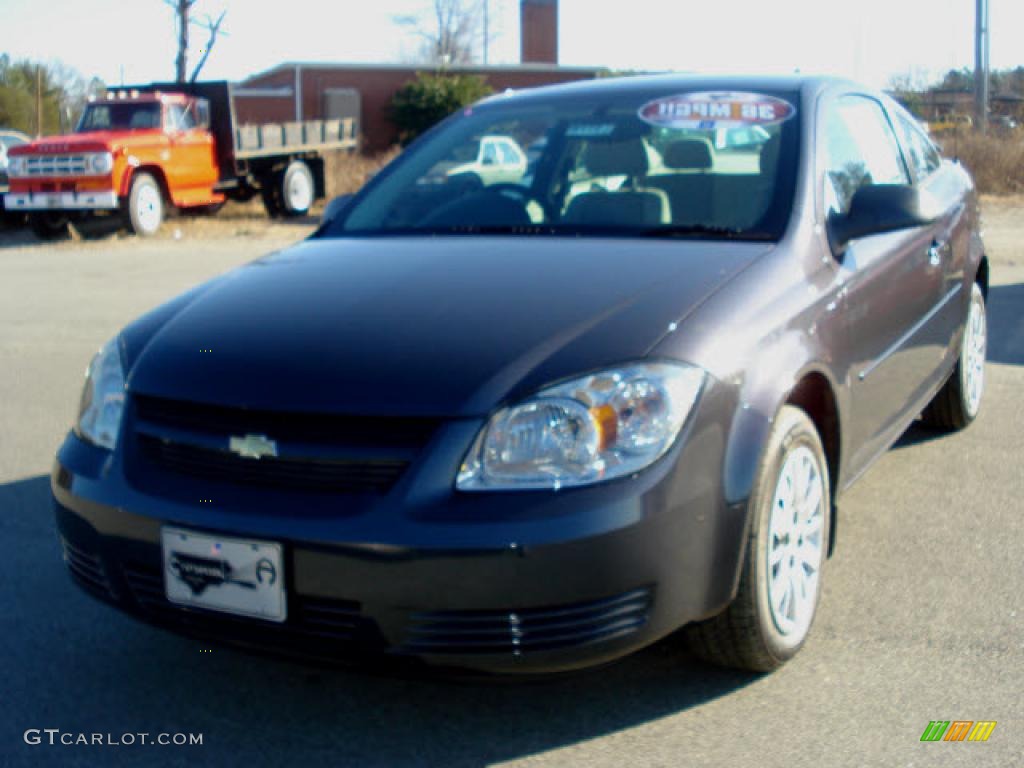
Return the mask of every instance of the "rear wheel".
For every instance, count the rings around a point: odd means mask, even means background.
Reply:
[[[163,195],[159,185],[151,174],[140,172],[133,177],[128,199],[128,219],[130,228],[135,234],[145,237],[154,235],[159,229],[162,223],[164,215],[164,204]]]
[[[58,212],[44,212],[29,214],[29,225],[32,231],[39,239],[49,241],[64,239],[70,235],[69,224],[69,219],[66,214]]]
[[[978,283],[973,283],[971,290],[971,296],[958,361],[953,373],[922,414],[922,421],[926,426],[949,431],[963,429],[973,422],[979,412],[984,390],[987,341],[987,325],[984,295]]]
[[[771,671],[793,657],[803,646],[815,616],[820,594],[821,573],[829,540],[831,499],[827,464],[820,439],[814,425],[803,410],[784,405],[774,423],[750,503],[751,525],[737,597],[723,613],[685,629],[691,649],[700,657],[712,663],[754,671]]]
[[[280,194],[281,212],[287,216],[302,216],[307,214],[314,200],[315,192],[313,176],[308,164],[297,160],[290,163],[281,179]]]

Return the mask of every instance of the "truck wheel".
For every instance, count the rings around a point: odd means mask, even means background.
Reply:
[[[29,215],[29,225],[34,234],[41,240],[50,241],[64,239],[69,236],[69,220],[67,216],[61,213],[44,212],[46,213],[34,213]]]
[[[712,663],[754,671],[771,671],[795,655],[805,642],[816,612],[820,590],[820,579],[829,540],[830,512],[830,479],[822,445],[816,429],[804,411],[788,405],[779,410],[770,434],[750,504],[750,532],[747,540],[737,597],[722,614],[690,626],[685,631],[693,653]]]
[[[307,164],[301,161],[292,161],[283,174],[280,190],[281,209],[285,216],[299,216],[306,215],[312,205],[315,194],[313,176]]]
[[[140,172],[134,176],[128,198],[128,217],[130,228],[135,234],[144,237],[152,236],[159,230],[164,216],[164,203],[161,188],[151,174]]]

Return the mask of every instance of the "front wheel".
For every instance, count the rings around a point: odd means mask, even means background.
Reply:
[[[949,431],[963,429],[973,422],[979,411],[984,391],[987,342],[987,325],[985,299],[980,286],[974,282],[971,289],[971,296],[957,364],[953,373],[922,414],[922,421],[926,426]]]
[[[750,504],[751,523],[737,597],[722,614],[690,626],[685,631],[691,648],[700,658],[720,665],[761,672],[772,671],[794,656],[805,642],[816,613],[821,587],[821,574],[829,539],[831,502],[829,474],[821,440],[810,418],[800,409],[785,405],[778,413],[770,434]]]
[[[159,185],[149,173],[140,172],[133,178],[128,199],[128,221],[132,232],[143,237],[153,236],[159,230],[164,216],[164,204],[162,192]]]

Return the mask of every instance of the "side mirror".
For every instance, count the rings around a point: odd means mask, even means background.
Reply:
[[[849,242],[858,238],[922,226],[934,222],[939,215],[930,199],[925,199],[917,188],[905,185],[869,185],[860,188],[854,195],[849,212],[845,215],[833,213],[828,222],[830,240],[836,253],[841,253]]]
[[[348,205],[353,198],[353,194],[345,194],[334,198],[326,205],[321,216],[320,225],[323,226],[338,217]]]

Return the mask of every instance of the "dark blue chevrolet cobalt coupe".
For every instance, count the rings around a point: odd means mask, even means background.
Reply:
[[[938,430],[965,428],[978,414],[984,386],[987,267],[973,182],[896,102],[846,81],[809,78],[692,78],[661,76],[575,84],[496,96],[464,110],[428,133],[353,198],[335,200],[310,239],[205,283],[133,322],[100,350],[89,368],[77,423],[59,451],[51,482],[67,567],[84,589],[147,621],[203,637],[316,658],[405,661],[488,672],[527,673],[565,670],[612,660],[677,631],[708,660],[753,670],[772,670],[793,656],[809,636],[836,530],[836,500],[917,417]]]

